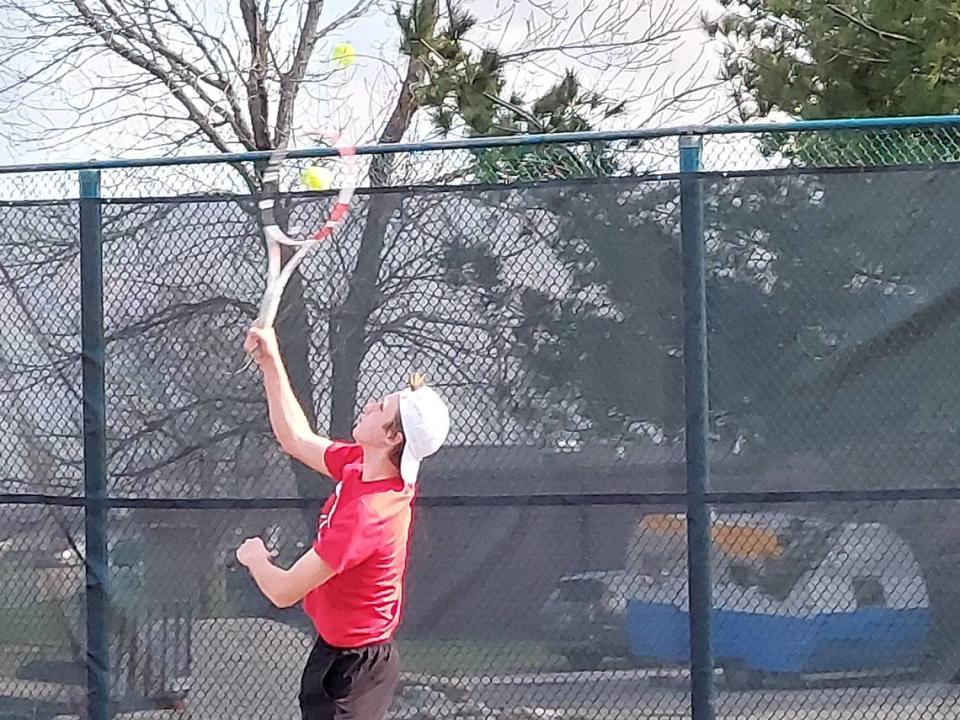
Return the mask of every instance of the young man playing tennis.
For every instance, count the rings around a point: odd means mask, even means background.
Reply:
[[[441,398],[416,375],[409,388],[366,405],[354,426],[354,443],[335,442],[313,432],[291,389],[273,329],[251,328],[243,346],[255,359],[263,373],[271,425],[282,448],[296,459],[337,481],[335,489],[321,511],[314,545],[288,570],[275,566],[261,538],[247,539],[235,553],[266,597],[278,607],[288,607],[302,601],[319,634],[303,672],[299,700],[303,720],[379,720],[388,712],[399,677],[399,658],[391,639],[400,622],[414,487],[421,460],[439,450],[449,431],[449,414]]]

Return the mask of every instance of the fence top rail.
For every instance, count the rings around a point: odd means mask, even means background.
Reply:
[[[677,126],[664,128],[515,135],[420,142],[364,145],[357,148],[358,155],[379,155],[555,144],[568,144],[633,140],[647,140],[676,137],[774,133],[796,133],[834,131],[858,131],[947,127],[960,127],[960,115],[924,116],[816,120],[770,123]],[[96,170],[142,167],[151,167],[252,162],[267,160],[273,151],[272,150],[192,156],[95,160],[80,162],[61,162],[0,166],[0,174]],[[293,159],[331,157],[337,154],[336,148],[316,147],[290,150],[286,156]]]

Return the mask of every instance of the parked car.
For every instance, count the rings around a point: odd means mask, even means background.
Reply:
[[[630,654],[626,631],[627,598],[632,584],[643,581],[622,570],[578,573],[561,577],[555,590],[551,593],[540,612],[541,630],[551,651],[563,656],[572,670],[598,669],[606,658],[626,658]]]
[[[728,687],[760,687],[768,678],[825,674],[850,676],[911,672],[919,666],[933,626],[927,589],[918,563],[907,543],[888,527],[877,523],[833,522],[781,513],[728,513],[713,516],[713,651]],[[689,615],[685,517],[671,514],[642,517],[628,547],[625,570],[588,572],[564,576],[541,610],[541,625],[550,647],[577,669],[597,669],[606,658],[629,658],[634,665],[686,665],[689,661]]]

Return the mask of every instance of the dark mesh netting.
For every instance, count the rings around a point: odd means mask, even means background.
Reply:
[[[957,352],[958,256],[952,239],[957,209],[951,198],[960,185],[960,170],[948,167],[935,169],[765,176],[710,180],[706,206],[707,242],[713,264],[708,288],[711,398],[719,461],[714,467],[714,489],[737,490],[861,489],[957,486],[960,448],[956,442],[957,371],[951,359]],[[727,460],[734,467],[738,458],[770,467],[773,473],[745,482],[721,469]]]
[[[421,370],[442,389],[452,408],[453,432],[448,451],[431,464],[424,492],[448,494],[587,490],[600,493],[636,489],[636,481],[620,467],[654,465],[661,476],[680,465],[675,441],[681,424],[679,302],[675,185],[622,181],[511,190],[387,192],[363,196],[335,242],[319,247],[287,290],[277,328],[291,381],[319,427],[347,438],[359,405],[399,388],[410,371]],[[299,473],[282,460],[269,433],[259,374],[245,365],[241,342],[263,285],[263,249],[250,201],[204,199],[160,203],[110,203],[104,207],[108,411],[111,492],[120,495],[182,497],[316,495],[321,489],[312,475]],[[289,223],[306,226],[320,222],[330,202],[301,199],[290,202]]]
[[[391,718],[676,718],[690,715],[690,627],[684,456],[685,424],[680,189],[677,181],[606,178],[503,187],[406,188],[363,192],[334,241],[317,248],[288,287],[277,326],[286,365],[300,402],[319,431],[346,438],[361,404],[399,388],[408,372],[422,370],[450,403],[454,427],[447,447],[424,465],[415,517],[400,647],[404,673]],[[953,238],[957,170],[938,168],[703,177],[710,393],[714,702],[718,718],[948,718],[958,702],[956,480],[954,349],[957,261]],[[282,454],[270,430],[260,375],[240,348],[263,288],[264,250],[252,198],[205,196],[102,202],[106,394],[108,669],[115,712],[154,710],[203,717],[294,718],[299,676],[314,633],[301,609],[274,609],[233,558],[241,539],[259,534],[286,567],[308,548],[329,482]],[[10,325],[0,340],[0,389],[5,399],[0,549],[5,600],[0,605],[0,716],[82,715],[86,705],[85,522],[80,328],[79,215],[75,202],[0,206],[0,289]],[[279,210],[285,224],[311,228],[330,211],[329,196],[284,196]]]
[[[0,345],[0,390],[3,394],[5,410],[0,417],[0,430],[5,438],[0,447],[0,471],[4,492],[79,495],[83,493],[81,421],[82,390],[80,385],[79,220],[77,203],[54,203],[37,205],[0,205],[0,307],[4,308],[5,328]]]

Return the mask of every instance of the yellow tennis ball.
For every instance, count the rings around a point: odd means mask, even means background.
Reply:
[[[346,68],[354,63],[356,56],[356,52],[352,44],[348,42],[336,44],[333,50],[332,56],[334,61],[342,68]]]
[[[331,171],[325,167],[317,166],[310,166],[303,170],[301,174],[301,180],[308,189],[315,191],[322,191],[327,189],[331,186],[333,179]]]

